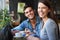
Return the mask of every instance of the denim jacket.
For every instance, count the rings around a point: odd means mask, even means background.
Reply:
[[[36,17],[36,22],[35,29],[32,28],[32,26],[29,20],[30,19],[28,19],[24,21],[18,26],[12,29],[13,30],[18,30],[22,31],[26,28],[27,28],[32,32],[34,32],[34,29],[36,32],[32,35],[39,37],[39,31],[38,33],[39,29],[40,19],[39,17]]]

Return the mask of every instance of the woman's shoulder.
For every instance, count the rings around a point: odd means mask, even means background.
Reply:
[[[57,25],[55,21],[53,19],[49,18],[46,23],[46,26],[55,27],[57,27]]]
[[[54,20],[49,18],[46,23],[45,26],[46,29],[48,30],[52,29],[50,30],[54,29],[57,29],[57,25]]]
[[[48,19],[46,23],[55,23],[55,21],[53,19],[49,18]]]

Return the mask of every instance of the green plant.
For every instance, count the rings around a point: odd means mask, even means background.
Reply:
[[[2,29],[6,24],[7,23],[10,21],[10,17],[7,9],[5,8],[3,11],[1,8],[0,13],[0,29]]]

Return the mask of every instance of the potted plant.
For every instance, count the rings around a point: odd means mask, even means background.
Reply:
[[[10,21],[10,17],[7,9],[5,8],[3,11],[1,8],[0,13],[0,30]]]

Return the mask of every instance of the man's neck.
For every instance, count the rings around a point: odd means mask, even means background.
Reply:
[[[35,17],[31,20],[30,21],[31,23],[35,23],[36,21],[36,17]]]
[[[36,16],[34,19],[30,20],[30,22],[32,26],[32,28],[35,28],[36,22]]]

